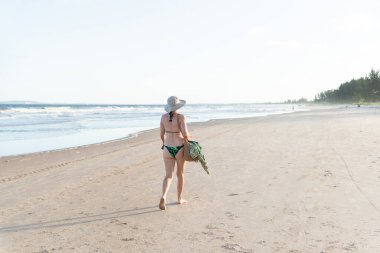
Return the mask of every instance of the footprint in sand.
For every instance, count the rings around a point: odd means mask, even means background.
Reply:
[[[227,212],[225,213],[227,217],[231,220],[233,220],[237,218],[238,218],[240,217],[230,212]]]
[[[124,238],[120,240],[125,241],[129,242],[127,241],[133,241],[136,239],[132,238]]]
[[[227,250],[239,252],[244,253],[251,253],[255,251],[251,250],[245,249],[238,244],[234,243],[228,243],[226,244],[225,244],[221,246],[222,248]]]
[[[212,224],[210,224],[205,227],[210,230],[213,229],[217,229],[218,227]]]
[[[344,250],[349,251],[356,251],[357,249],[356,245],[354,244],[356,243],[350,243],[344,246],[343,247]]]
[[[213,236],[214,234],[214,232],[210,231],[206,231],[208,232],[202,232],[202,234],[210,236]]]
[[[112,224],[121,225],[127,225],[127,222],[123,222],[117,219],[113,219],[109,222]]]
[[[335,228],[336,226],[329,222],[323,222],[319,224],[324,227],[328,227]]]
[[[43,250],[38,252],[36,253],[48,253],[48,251],[47,250]]]

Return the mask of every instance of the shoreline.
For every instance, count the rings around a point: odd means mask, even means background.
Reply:
[[[128,136],[120,138],[94,143],[70,147],[60,148],[61,149],[56,149],[41,151],[26,153],[11,155],[4,156],[0,156],[0,159],[13,158],[11,157],[24,156],[35,155],[47,153],[58,152],[68,150],[78,149],[85,148],[92,146],[97,146],[101,145],[115,142],[119,141],[123,141],[128,139],[135,138],[140,134],[151,131],[156,130],[154,129],[148,129],[150,130],[145,130],[138,132],[130,134]]]
[[[1,156],[0,154],[0,159],[7,158],[9,158],[17,156],[24,156],[43,153],[57,152],[60,151],[75,149],[88,147],[94,145],[99,145],[106,144],[112,142],[122,141],[128,139],[134,138],[146,132],[158,130],[157,126],[156,128],[149,129],[131,133],[124,137],[113,139],[98,142],[81,145],[61,148],[33,152],[16,154],[14,155],[9,155]],[[243,117],[233,118],[211,119],[205,121],[191,122],[187,124],[190,126],[204,123],[218,121],[239,120],[239,119],[256,118],[265,117],[277,115],[288,114],[296,113],[306,111],[304,110],[297,110],[299,111],[282,112],[264,115],[253,116]]]

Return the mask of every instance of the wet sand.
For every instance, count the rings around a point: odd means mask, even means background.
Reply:
[[[224,120],[189,125],[192,135],[203,146],[209,166],[211,175],[207,175],[199,164],[187,163],[184,197],[190,202],[181,206],[176,204],[176,179],[172,184],[168,197],[167,211],[160,211],[158,207],[164,170],[158,130],[147,131],[134,138],[64,150],[0,158],[0,252],[319,252],[380,252],[380,108],[350,108],[342,107],[326,108],[314,107],[311,111],[246,119]]]

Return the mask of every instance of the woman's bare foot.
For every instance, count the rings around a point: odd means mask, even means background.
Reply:
[[[189,202],[187,200],[183,199],[178,199],[178,204],[183,204]]]
[[[162,210],[166,210],[165,199],[163,198],[162,197],[159,204],[159,208]]]

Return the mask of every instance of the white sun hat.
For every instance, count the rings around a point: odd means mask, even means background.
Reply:
[[[176,111],[177,110],[186,104],[186,101],[184,100],[180,100],[178,97],[174,96],[170,96],[167,100],[167,104],[165,106],[165,111],[168,112]]]

